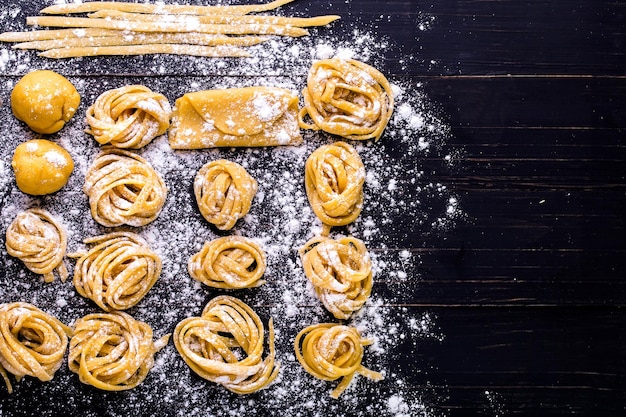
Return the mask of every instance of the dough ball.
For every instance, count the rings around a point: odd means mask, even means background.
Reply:
[[[43,195],[55,192],[62,188],[67,182],[74,168],[74,163],[69,153],[64,149],[58,145],[50,141],[42,139],[34,139],[21,144],[16,148],[12,161],[12,165],[18,187],[22,192],[33,195]]]
[[[11,94],[11,104],[13,113],[16,118],[24,122],[34,131],[43,134],[50,134],[59,131],[74,115],[80,103],[80,96],[73,84],[63,76],[55,72],[47,70],[37,70],[27,74],[16,84]]]

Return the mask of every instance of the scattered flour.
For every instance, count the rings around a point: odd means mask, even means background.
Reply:
[[[421,84],[390,77],[398,106],[380,142],[353,142],[366,167],[365,202],[361,216],[350,226],[334,231],[335,235],[350,234],[365,241],[374,261],[375,281],[372,297],[349,322],[375,342],[365,349],[364,365],[385,375],[385,381],[377,383],[358,376],[338,401],[328,395],[337,382],[319,381],[305,372],[296,360],[292,343],[298,331],[310,324],[335,320],[321,306],[303,272],[296,249],[321,230],[321,225],[310,208],[303,183],[304,164],[313,149],[337,139],[321,132],[304,131],[304,145],[297,147],[172,151],[163,135],[138,152],[163,176],[170,192],[158,220],[137,230],[163,259],[163,273],[150,293],[129,313],[153,326],[155,338],[171,332],[183,318],[199,314],[208,301],[219,293],[194,281],[186,271],[187,260],[208,240],[223,235],[204,221],[195,204],[191,183],[198,169],[211,159],[226,158],[243,165],[260,184],[249,214],[230,232],[252,238],[262,245],[267,255],[266,285],[233,293],[254,308],[266,323],[272,316],[276,330],[277,359],[282,363],[278,382],[257,394],[240,397],[196,376],[182,360],[171,343],[156,355],[156,363],[144,384],[126,393],[102,393],[85,386],[64,366],[50,383],[41,384],[29,377],[16,384],[12,397],[0,396],[0,413],[27,407],[42,416],[53,415],[55,409],[88,410],[82,415],[95,416],[105,406],[109,416],[144,415],[149,410],[162,410],[166,415],[256,416],[261,409],[267,416],[352,416],[354,409],[366,409],[371,416],[432,416],[438,413],[428,407],[414,375],[421,375],[423,363],[406,363],[406,352],[415,352],[420,343],[438,343],[443,339],[432,313],[402,303],[418,292],[420,255],[406,248],[415,244],[415,238],[451,229],[462,215],[460,198],[443,185],[429,179],[432,173],[421,168],[420,158],[442,159],[457,152],[448,148],[449,128],[425,95]],[[238,60],[179,57],[140,57],[56,61],[37,58],[33,52],[17,51],[0,44],[0,73],[4,87],[0,93],[0,114],[5,123],[0,151],[0,230],[4,231],[17,213],[29,207],[42,206],[62,221],[68,232],[68,253],[85,249],[82,239],[111,231],[94,223],[82,188],[85,173],[99,151],[97,143],[84,132],[85,109],[104,91],[136,82],[166,95],[171,103],[186,92],[205,89],[267,85],[301,91],[306,82],[306,73],[315,58],[354,57],[379,67],[390,42],[367,28],[344,31],[316,29],[311,37],[297,40],[278,40],[251,48],[255,59]],[[20,76],[34,68],[54,69],[70,78],[83,98],[76,115],[53,139],[69,151],[76,165],[68,184],[57,194],[36,198],[21,194],[13,182],[10,162],[14,148],[23,141],[37,136],[10,115],[9,93]],[[97,311],[94,305],[77,294],[70,281],[46,284],[8,255],[0,244],[0,302],[21,300],[33,303],[71,325],[78,317]],[[29,5],[13,0],[0,6],[0,23],[9,30],[24,30],[24,16],[35,14],[40,6],[66,1],[58,0]],[[272,108],[256,102],[262,117],[272,117]],[[418,23],[425,31],[432,21],[426,17]],[[71,273],[75,261],[66,261]],[[97,74],[115,74],[103,79]]]

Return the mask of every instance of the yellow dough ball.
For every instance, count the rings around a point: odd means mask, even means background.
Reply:
[[[11,94],[11,107],[16,118],[24,122],[34,131],[43,134],[50,134],[59,131],[74,115],[80,103],[80,96],[73,84],[63,76],[55,72],[47,70],[37,70],[27,74],[16,84]]]
[[[12,161],[12,165],[18,187],[22,192],[33,195],[40,195],[49,194],[57,191],[63,187],[67,182],[74,168],[74,163],[69,153],[64,149],[58,145],[50,141],[42,139],[34,139],[21,144],[16,149]]]

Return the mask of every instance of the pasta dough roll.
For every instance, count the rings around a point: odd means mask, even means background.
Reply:
[[[171,107],[165,95],[153,92],[143,85],[131,85],[107,91],[100,95],[93,104],[88,108],[86,117],[89,127],[85,132],[92,135],[102,145],[108,144],[120,148],[139,149],[150,143],[156,137],[165,133],[169,127],[171,114]]]
[[[226,289],[235,289],[256,287],[264,284],[265,280],[260,280],[266,270],[266,261],[264,252],[255,242],[247,238],[239,236],[225,236],[206,243],[201,250],[190,258],[188,265],[188,271],[192,277],[210,287]]]
[[[173,149],[195,149],[221,147],[248,147],[290,145],[296,145],[302,142],[297,116],[298,110],[298,97],[286,89],[273,87],[258,87],[252,87],[201,91],[188,93],[176,100],[172,118],[172,127],[169,133],[169,143]]]
[[[112,148],[105,148],[98,156],[88,170],[85,178],[84,191],[88,197],[92,216],[100,224],[107,227],[126,225],[138,227],[148,224],[157,218],[165,201],[167,193],[167,188],[162,178],[144,158],[125,150]]]
[[[379,139],[391,117],[394,105],[393,92],[389,83],[385,76],[373,67],[355,60],[333,58],[315,62],[310,69],[307,80],[307,86],[303,89],[304,107],[299,114],[299,123],[302,128],[307,129],[321,130],[353,140]],[[307,115],[312,119],[312,125],[304,121]]]
[[[117,232],[85,239],[84,243],[95,245],[88,252],[81,255],[73,254],[74,258],[80,256],[75,267],[73,283],[77,291],[80,295],[93,301],[105,311],[118,310],[125,310],[137,304],[155,284],[161,273],[162,265],[160,257],[152,251],[145,240],[136,234],[128,232]]]
[[[9,393],[12,393],[12,386],[8,377],[7,372],[15,376],[18,381],[26,375],[38,378],[41,381],[50,381],[63,362],[64,355],[68,344],[68,337],[72,335],[72,330],[57,319],[34,306],[34,305],[23,302],[0,304],[0,372],[6,384]]]
[[[46,210],[33,208],[19,213],[9,226],[6,233],[6,248],[9,255],[19,258],[31,272],[42,274],[45,282],[52,282],[54,278],[54,271],[56,271],[64,283],[69,274],[63,260],[66,253],[67,237],[64,228]]]
[[[275,355],[274,346],[274,332],[272,320],[269,321],[269,355],[262,360],[264,345],[264,326],[257,314],[247,305],[234,297],[226,296],[219,296],[210,301],[204,309],[201,316],[184,319],[176,327],[174,333],[174,341],[176,348],[189,367],[202,378],[220,384],[232,392],[239,394],[247,394],[255,392],[268,386],[277,377],[280,365],[274,362]]]
[[[327,309],[338,319],[348,319],[353,312],[361,308],[371,293],[373,278],[371,261],[364,243],[358,239],[351,237],[344,237],[336,240],[320,236],[309,240],[299,251],[306,276],[312,284],[318,297]]]
[[[360,157],[355,149],[350,145],[344,142],[337,142],[333,144],[322,146],[313,152],[306,161],[305,170],[305,186],[308,199],[314,212],[326,227],[342,226],[352,223],[360,214],[363,203],[363,186],[365,179],[365,169]]]
[[[363,347],[372,344],[374,340],[361,338],[360,334],[356,328],[332,323],[323,323],[309,326],[298,333],[294,343],[296,357],[305,370],[310,374],[321,380],[331,381],[342,378],[341,383],[330,393],[331,397],[337,399],[347,387],[356,373],[360,374],[368,378],[378,381],[383,379],[383,375],[365,368],[361,363],[364,351]]]
[[[239,164],[224,159],[220,159],[208,163],[201,167],[194,180],[194,193],[200,212],[205,219],[221,230],[229,230],[233,228],[237,221],[248,213],[253,199],[258,187],[257,181]]]
[[[70,346],[68,360],[70,370],[78,375],[81,382],[95,387],[102,390],[111,391],[129,390],[141,384],[154,364],[154,354],[167,344],[170,334],[166,335],[153,342],[153,329],[146,323],[136,320],[128,314],[120,311],[110,313],[90,314],[78,319],[75,325],[74,334],[70,341]]]

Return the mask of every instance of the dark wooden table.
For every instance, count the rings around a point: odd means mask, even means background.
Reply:
[[[382,269],[374,294],[407,321],[427,314],[440,337],[410,337],[393,349],[390,370],[399,373],[425,408],[424,415],[462,416],[551,415],[617,416],[626,414],[626,223],[626,4],[622,1],[578,0],[526,1],[386,1],[324,2],[301,0],[282,8],[285,14],[314,15],[328,12],[343,16],[339,24],[314,32],[314,36],[340,35],[358,27],[390,41],[387,48],[377,48],[369,59],[395,82],[419,84],[433,111],[451,129],[431,153],[394,158],[419,167],[424,182],[444,186],[458,201],[459,217],[440,231],[407,226],[410,209],[393,217],[391,252],[370,241],[373,251],[383,258],[408,250],[414,255],[408,278],[410,285],[398,286]],[[84,387],[66,369],[59,372],[67,390],[25,379],[10,397],[0,387],[0,415],[56,414],[149,415],[157,414],[220,415],[212,406],[200,407],[196,396],[180,403],[160,402],[150,380],[131,397],[140,402],[126,408],[115,403],[124,395],[106,395]],[[93,87],[101,77],[155,80],[159,77],[195,77],[195,63],[158,73],[150,60],[128,59],[77,60],[74,64],[61,64],[23,54],[0,71],[3,89],[33,67],[57,68]],[[369,391],[364,399],[313,409],[320,415],[371,415],[367,396],[394,390],[392,377],[378,385],[362,383]],[[277,415],[282,411],[254,396],[251,402],[221,396],[240,408],[241,415]],[[0,297],[15,292],[8,289],[15,280],[26,280],[20,264],[8,259],[3,251]],[[23,18],[41,8],[10,1],[0,7],[4,25],[10,25],[6,12],[19,8],[13,28],[24,28]],[[305,73],[279,70],[276,76],[303,79]],[[315,415],[302,404],[289,410],[305,415]],[[387,153],[394,155],[393,140],[383,137]],[[2,91],[3,114],[6,118],[8,91]],[[402,414],[402,408],[389,405],[388,415]],[[12,183],[0,207],[16,192]],[[31,293],[25,294],[25,302],[38,299]],[[329,391],[330,383],[315,393]],[[419,415],[414,409],[405,415]]]

